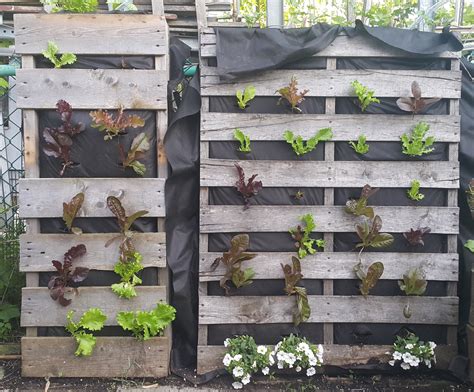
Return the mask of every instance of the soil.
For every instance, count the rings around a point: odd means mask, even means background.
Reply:
[[[310,378],[284,376],[272,379],[264,378],[260,379],[256,378],[252,384],[246,386],[243,391],[259,391],[310,392],[316,391],[323,392],[390,392],[406,391],[427,392],[452,392],[465,391],[474,392],[474,387],[447,379],[436,373],[418,375],[414,373],[410,373],[395,375],[363,375],[351,372],[344,376],[336,376],[318,375]],[[0,361],[0,391],[37,392],[63,392],[76,391],[99,392],[174,392],[203,391],[207,392],[218,391],[229,391],[233,390],[231,386],[232,381],[229,375],[218,377],[207,383],[199,385],[177,376],[170,376],[166,378],[157,380],[149,379],[80,379],[56,378],[51,380],[34,378],[22,378],[20,374],[20,360]],[[197,380],[191,372],[185,376],[190,381]]]

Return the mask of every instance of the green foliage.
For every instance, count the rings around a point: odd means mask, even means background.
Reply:
[[[13,327],[12,322],[20,317],[20,313],[19,309],[17,305],[9,304],[0,304],[0,341],[6,340],[11,336],[13,331]]]
[[[435,138],[431,136],[425,137],[426,134],[430,128],[428,124],[423,122],[419,122],[412,131],[411,135],[403,134],[401,137],[402,145],[403,147],[402,152],[407,155],[412,156],[421,156],[432,152],[435,148],[429,148],[435,143]]]
[[[292,112],[297,113],[302,113],[301,109],[298,107],[304,100],[305,95],[310,91],[307,89],[299,91],[297,86],[298,82],[296,76],[292,76],[288,86],[283,87],[275,91],[281,95],[277,103],[279,105],[281,104],[282,100],[286,100],[290,107]]]
[[[354,93],[357,95],[359,102],[360,107],[362,111],[365,111],[370,104],[373,103],[380,103],[379,99],[377,99],[374,95],[374,91],[369,89],[356,80],[354,80],[351,84],[354,90]]]
[[[385,0],[385,1],[374,4],[366,13],[361,12],[361,16],[366,17],[366,24],[371,26],[404,27],[408,27],[414,19],[416,15],[418,7],[417,0]]]
[[[55,68],[61,68],[65,65],[70,65],[75,63],[77,59],[76,55],[69,53],[63,53],[60,57],[58,56],[59,48],[53,41],[48,41],[47,49],[42,52],[42,55],[47,59],[53,64]]]
[[[325,128],[318,131],[316,135],[312,137],[305,142],[301,136],[295,136],[290,130],[286,131],[283,136],[287,143],[291,145],[294,151],[298,156],[303,155],[315,149],[319,142],[323,141],[327,141],[331,139],[333,135],[331,128]]]
[[[266,26],[266,0],[242,0],[240,3],[240,14],[243,20],[249,29],[256,26],[256,25],[262,28]]]
[[[419,296],[424,294],[426,290],[427,286],[427,282],[425,278],[424,272],[419,268],[411,268],[407,273],[403,275],[403,280],[397,282],[401,290],[405,292],[406,295],[414,295]]]
[[[368,207],[367,205],[369,197],[376,193],[380,188],[373,188],[368,184],[366,184],[361,191],[361,195],[359,199],[351,199],[346,202],[345,211],[350,214],[357,216],[365,216],[369,218],[374,218],[374,211],[372,207]]]
[[[369,145],[366,142],[366,136],[362,135],[361,135],[358,137],[357,144],[355,142],[351,141],[349,141],[350,146],[358,153],[360,154],[364,154],[368,153],[369,149]]]
[[[144,176],[146,169],[145,165],[138,160],[143,159],[146,153],[150,148],[150,144],[147,136],[143,131],[133,139],[131,146],[128,152],[126,158],[124,153],[124,158],[122,162],[123,167],[129,167],[133,169],[135,173],[141,176]]]
[[[470,252],[474,253],[474,240],[470,239],[464,244],[464,247],[468,249]]]
[[[239,129],[237,127],[234,132],[234,139],[235,139],[240,142],[240,146],[238,150],[238,151],[243,152],[247,152],[245,153],[251,152],[250,143],[250,138],[246,135]]]
[[[297,285],[302,278],[300,259],[293,256],[292,259],[292,265],[287,264],[285,265],[281,264],[285,278],[285,286],[284,291],[288,296],[295,295],[297,307],[293,315],[293,321],[295,326],[298,326],[300,323],[308,320],[311,314],[311,309],[309,305],[306,288],[298,286]]]
[[[367,247],[380,248],[389,246],[393,243],[394,239],[392,235],[387,233],[380,233],[382,226],[382,221],[379,215],[374,215],[376,216],[372,219],[365,218],[362,223],[356,225],[356,231],[358,235],[362,242],[356,245],[357,248],[365,248]]]
[[[466,191],[467,198],[467,202],[471,213],[471,216],[474,220],[474,179],[471,179],[471,180]]]
[[[236,93],[237,103],[239,108],[243,110],[248,106],[249,106],[249,102],[254,99],[256,94],[256,90],[254,86],[250,85],[246,86],[244,90],[237,90]]]
[[[420,182],[417,180],[413,180],[411,183],[411,187],[407,192],[408,197],[412,200],[416,201],[420,201],[425,198],[424,194],[423,194],[419,192],[420,188]]]
[[[417,368],[419,364],[423,364],[429,368],[431,368],[431,364],[432,362],[436,363],[436,359],[434,350],[437,346],[433,341],[425,342],[421,341],[416,335],[410,332],[406,332],[404,337],[397,336],[393,348],[392,359],[388,362],[393,367],[397,361],[401,361],[400,365],[403,370],[408,370],[412,367]]]
[[[170,305],[163,303],[158,303],[156,307],[152,311],[120,312],[117,315],[117,322],[124,330],[129,331],[139,340],[145,341],[155,336],[161,335],[167,326],[175,319],[176,309]]]
[[[68,332],[74,337],[77,343],[77,348],[75,352],[75,356],[89,356],[91,355],[96,344],[96,339],[94,335],[88,332],[100,331],[102,329],[107,318],[105,314],[99,309],[95,308],[91,308],[83,314],[79,322],[75,323],[73,320],[74,311],[68,311],[67,318],[68,322],[65,327]]]
[[[3,78],[0,78],[0,97],[6,94],[9,88],[9,84],[7,80]]]
[[[42,4],[46,5],[52,8],[52,12],[68,11],[74,13],[84,13],[95,12],[98,7],[98,0],[40,0]]]
[[[384,267],[383,263],[379,262],[374,262],[368,267],[367,272],[364,272],[362,268],[362,264],[359,260],[359,263],[354,267],[354,271],[356,275],[361,281],[359,289],[361,293],[365,298],[369,294],[370,290],[374,287],[382,275],[384,271]]]
[[[318,251],[314,248],[314,244],[315,246],[320,248],[324,248],[325,244],[324,240],[310,238],[310,235],[316,227],[313,216],[310,214],[306,214],[298,218],[305,224],[305,228],[299,225],[295,228],[288,230],[295,242],[295,246],[298,251],[298,257],[301,259],[310,254],[314,254]]]
[[[129,299],[136,296],[135,286],[139,285],[143,282],[136,274],[144,269],[142,262],[142,256],[139,252],[135,252],[128,257],[126,261],[120,261],[115,264],[114,268],[114,272],[119,275],[121,279],[120,283],[113,284],[111,287],[113,292],[117,294],[120,298],[124,298]]]

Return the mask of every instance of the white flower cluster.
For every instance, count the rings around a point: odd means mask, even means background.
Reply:
[[[394,350],[392,353],[392,358],[389,362],[390,365],[394,367],[398,360],[402,369],[407,370],[418,367],[421,363],[431,369],[432,363],[436,363],[436,359],[434,351],[436,344],[432,341],[425,343],[421,341],[414,334],[410,334],[406,339],[398,337],[394,345]]]

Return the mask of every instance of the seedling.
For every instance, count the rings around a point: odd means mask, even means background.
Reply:
[[[102,310],[95,308],[91,308],[84,313],[77,324],[73,320],[74,311],[69,311],[67,314],[68,323],[66,324],[65,328],[75,339],[77,343],[77,348],[75,352],[75,356],[89,356],[91,355],[96,344],[96,337],[91,332],[100,331],[104,326],[107,317]]]
[[[316,135],[306,141],[305,142],[301,136],[296,136],[290,131],[286,131],[283,136],[287,143],[291,145],[294,151],[298,156],[303,155],[315,149],[319,142],[323,141],[327,141],[331,139],[333,135],[331,128],[325,128],[318,131]]]
[[[59,58],[58,51],[59,53],[59,48],[56,43],[52,41],[48,41],[47,49],[42,52],[42,55],[47,59],[53,64],[55,68],[61,68],[65,65],[69,65],[74,64],[77,60],[77,56],[72,53],[63,53]]]
[[[362,223],[356,225],[356,231],[361,241],[361,242],[356,245],[357,248],[362,248],[361,251],[365,248],[370,247],[376,248],[380,248],[389,246],[393,243],[394,239],[392,235],[387,233],[380,233],[382,226],[382,221],[379,215],[374,215],[376,216],[372,219],[365,218]]]
[[[122,106],[116,116],[113,115],[106,110],[91,111],[89,114],[92,119],[91,127],[96,128],[101,132],[105,132],[104,139],[106,141],[125,134],[127,128],[137,128],[145,126],[145,121],[140,117],[136,115],[126,115]]]
[[[354,80],[351,84],[354,90],[354,92],[357,96],[359,101],[359,105],[362,111],[365,111],[370,104],[373,103],[380,103],[379,99],[377,99],[374,95],[374,91],[369,89],[356,80]]]
[[[263,186],[261,181],[254,181],[258,174],[253,174],[248,180],[246,184],[245,179],[245,174],[243,169],[240,165],[236,163],[235,166],[238,172],[239,179],[236,181],[235,186],[237,190],[241,195],[244,201],[244,210],[248,209],[250,205],[250,198],[255,196],[259,193]]]
[[[415,201],[419,201],[423,200],[425,196],[421,193],[419,192],[420,188],[420,182],[417,180],[413,180],[411,183],[411,187],[407,192],[408,197],[412,200]]]
[[[141,176],[144,176],[146,169],[145,165],[138,160],[143,159],[146,153],[150,148],[150,144],[147,136],[145,133],[141,133],[133,139],[129,152],[128,150],[126,157],[121,144],[120,146],[122,158],[122,163],[123,167],[129,167],[133,169],[135,173]]]
[[[363,188],[359,199],[351,199],[348,201],[346,203],[345,211],[350,214],[357,216],[365,216],[372,219],[374,216],[374,211],[372,207],[368,207],[367,205],[369,197],[375,194],[380,188],[372,188],[370,185],[366,184]]]
[[[298,190],[293,196],[294,199],[298,200],[302,200],[304,197],[304,192],[300,190]]]
[[[289,104],[292,112],[297,113],[302,113],[301,109],[298,106],[305,100],[304,96],[310,91],[306,89],[299,92],[297,86],[298,82],[295,75],[293,76],[288,86],[280,88],[276,91],[281,95],[277,103],[279,105],[284,98]]]
[[[369,146],[366,142],[366,136],[362,135],[361,134],[358,138],[357,143],[353,142],[354,141],[349,141],[349,144],[354,150],[355,151],[360,154],[364,154],[368,153],[369,149]]]
[[[234,139],[235,139],[240,142],[240,146],[238,150],[238,151],[247,153],[251,152],[250,143],[250,138],[246,135],[239,129],[237,127],[234,132]]]
[[[297,285],[302,278],[300,259],[293,256],[292,259],[292,265],[287,264],[285,265],[281,264],[285,278],[285,286],[284,291],[288,296],[295,295],[296,299],[297,307],[293,315],[293,321],[295,326],[298,326],[300,323],[308,320],[311,314],[311,309],[309,305],[306,288],[298,286]]]
[[[300,217],[299,219],[304,222],[305,226],[304,229],[300,224],[295,228],[288,230],[295,242],[295,246],[297,250],[300,260],[309,254],[315,254],[317,251],[314,246],[321,248],[324,248],[325,244],[325,240],[310,238],[310,235],[316,227],[313,216],[311,214],[307,214]]]
[[[414,231],[412,227],[410,231],[403,233],[404,238],[406,239],[411,246],[417,246],[419,245],[424,246],[423,236],[426,234],[430,233],[431,229],[428,227],[417,228],[419,229],[415,230]]]
[[[256,94],[256,90],[254,86],[250,85],[246,86],[244,90],[237,90],[236,95],[238,107],[243,110],[247,107],[249,106],[249,102],[254,99]]]
[[[84,193],[80,192],[73,197],[69,203],[63,202],[63,219],[69,232],[76,234],[82,234],[82,229],[73,226],[73,222],[83,204],[84,200]]]
[[[382,262],[375,262],[368,267],[367,272],[364,272],[362,268],[363,268],[361,261],[354,267],[354,271],[356,275],[361,281],[359,288],[361,294],[365,297],[367,297],[371,289],[375,287],[376,284],[381,277],[384,271],[384,266]]]
[[[411,268],[407,273],[403,275],[403,280],[398,282],[400,289],[405,292],[406,295],[414,295],[419,296],[424,294],[426,290],[427,286],[427,282],[425,279],[425,275],[423,270],[419,268]]]
[[[440,98],[422,98],[422,94],[421,89],[417,81],[413,81],[411,87],[413,97],[402,97],[397,100],[397,105],[401,110],[413,113],[413,115],[417,114],[440,100]]]
[[[431,136],[424,138],[429,129],[429,124],[421,122],[416,125],[412,131],[411,135],[404,134],[401,136],[402,146],[403,146],[402,151],[405,154],[411,156],[421,156],[425,154],[431,153],[435,149],[431,147],[435,142],[435,138]]]

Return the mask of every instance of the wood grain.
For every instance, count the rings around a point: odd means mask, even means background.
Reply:
[[[50,291],[46,288],[22,288],[22,300],[21,327],[60,326],[66,325],[66,314],[71,310],[76,312],[75,319],[79,319],[81,315],[91,307],[99,308],[106,314],[107,318],[105,325],[109,326],[118,325],[116,319],[116,314],[121,311],[152,310],[159,301],[166,301],[166,287],[162,286],[136,286],[137,296],[129,300],[120,298],[113,292],[110,287],[81,287],[77,289],[77,293],[71,293],[68,297],[72,299],[71,305],[65,307],[61,306],[57,301],[53,301],[50,296]]]
[[[107,241],[118,236],[118,233],[103,234],[99,233],[78,235],[68,234],[37,234],[33,235],[25,234],[20,236],[20,272],[39,272],[56,271],[51,262],[51,260],[62,260],[65,252],[71,247],[81,243],[85,244],[87,251],[86,255],[74,261],[74,265],[96,270],[112,271],[119,258],[119,239],[105,248]],[[133,237],[134,245],[143,258],[142,263],[144,267],[166,268],[166,233],[135,233]]]
[[[422,268],[428,281],[458,281],[459,258],[457,253],[446,254],[438,253],[408,253],[366,252],[362,256],[364,268],[376,261],[384,261],[384,272],[381,279],[386,280],[395,280],[402,279],[403,275],[411,268],[418,267]],[[309,255],[302,259],[302,266],[304,279],[356,279],[353,269],[358,261],[358,252],[319,252],[313,255]],[[253,280],[266,279],[284,279],[280,264],[285,264],[290,262],[292,256],[295,256],[295,252],[257,252],[255,258],[244,262],[243,266],[252,268],[256,274]],[[217,257],[221,257],[222,253],[210,252],[200,254],[200,282],[217,281],[225,274],[225,268],[220,264],[214,272],[210,266]]]
[[[105,69],[90,70],[86,69],[19,69],[17,73],[17,87],[18,96],[17,107],[25,109],[51,109],[55,108],[57,101],[63,99],[70,103],[74,109],[117,109],[122,106],[128,109],[139,109],[162,110],[167,109],[166,87],[167,79],[165,71],[147,70],[127,70]]]
[[[369,296],[365,298],[361,296],[350,296],[308,295],[308,301],[312,310],[311,315],[307,322],[314,323],[332,322],[337,323],[398,323],[456,325],[458,321],[458,297],[415,297],[399,296],[393,297],[383,296]],[[230,324],[258,324],[291,323],[296,305],[295,297],[283,296],[201,296],[199,305],[200,309],[199,320],[201,324],[213,325]],[[412,312],[410,319],[406,319],[403,313],[403,309],[408,303]]]
[[[105,378],[164,377],[168,375],[168,354],[170,346],[170,340],[166,337],[158,337],[142,342],[130,337],[97,337],[97,342],[92,355],[87,357],[76,357],[74,353],[76,349],[76,341],[70,337],[40,337],[38,338],[22,338],[21,344],[22,354],[22,377],[78,377],[85,378],[96,377]]]
[[[34,14],[14,14],[15,32],[15,49],[18,54],[41,54],[47,47],[49,41],[55,42],[60,49],[60,53],[71,52],[77,55],[87,54],[98,55],[162,55],[167,54],[167,43],[165,39],[164,29],[166,24],[165,20],[153,15],[95,14],[66,14],[62,15]]]
[[[218,113],[202,112],[201,117],[201,141],[228,141],[235,140],[233,135],[236,128],[240,129],[253,141],[280,141],[284,140],[282,136],[286,130],[290,130],[306,139],[314,136],[317,130],[328,127],[332,128],[333,134],[332,141],[343,141],[356,140],[360,134],[366,135],[367,141],[392,141],[400,142],[400,136],[411,131],[418,122],[426,122],[430,127],[428,134],[434,137],[437,142],[460,142],[460,116],[432,115],[418,115],[414,117],[410,115],[369,115],[357,114],[353,115],[341,114],[334,115],[324,114],[303,114],[299,115],[289,114]]]
[[[49,179],[21,179],[19,183],[19,210],[21,218],[33,218],[62,217],[63,202],[69,202],[73,196],[80,192],[85,192],[85,201],[77,217],[112,217],[113,215],[107,207],[106,200],[108,196],[115,196],[120,199],[127,214],[130,215],[140,210],[148,210],[147,217],[165,217],[164,188],[165,179],[155,178],[51,178]]]
[[[217,74],[216,68],[208,67],[201,67],[201,96],[235,96],[237,89],[243,89],[246,85],[251,84],[255,87],[257,96],[277,96],[276,91],[288,84],[293,75],[297,75],[299,89],[310,89],[306,97],[346,97],[355,96],[351,85],[352,81],[356,80],[374,91],[377,98],[411,96],[411,83],[415,80],[419,83],[424,97],[460,98],[461,80],[461,72],[446,70],[361,70],[272,70],[239,78],[238,82],[221,81]]]
[[[434,188],[453,189],[459,187],[459,165],[458,161],[440,162],[426,161],[422,162],[406,161],[401,162],[365,161],[274,161],[252,160],[238,161],[222,159],[202,159],[201,164],[201,186],[214,187],[233,187],[238,178],[235,163],[239,164],[247,175],[258,174],[258,180],[262,181],[264,187],[362,187],[366,184],[377,187],[410,188],[411,181],[415,178],[419,180],[422,188]]]
[[[243,206],[217,206],[201,207],[201,217],[200,224],[202,233],[214,233],[225,232],[229,233],[248,232],[287,232],[290,228],[295,227],[299,224],[299,217],[310,212],[313,216],[316,224],[315,232],[354,232],[357,221],[356,217],[347,214],[342,206],[329,207],[323,206],[252,206],[244,212]],[[382,219],[383,223],[382,232],[401,233],[406,231],[410,228],[425,227],[430,227],[432,233],[449,234],[457,234],[459,230],[459,209],[455,207],[418,207],[412,206],[396,207],[376,206],[375,211]]]

